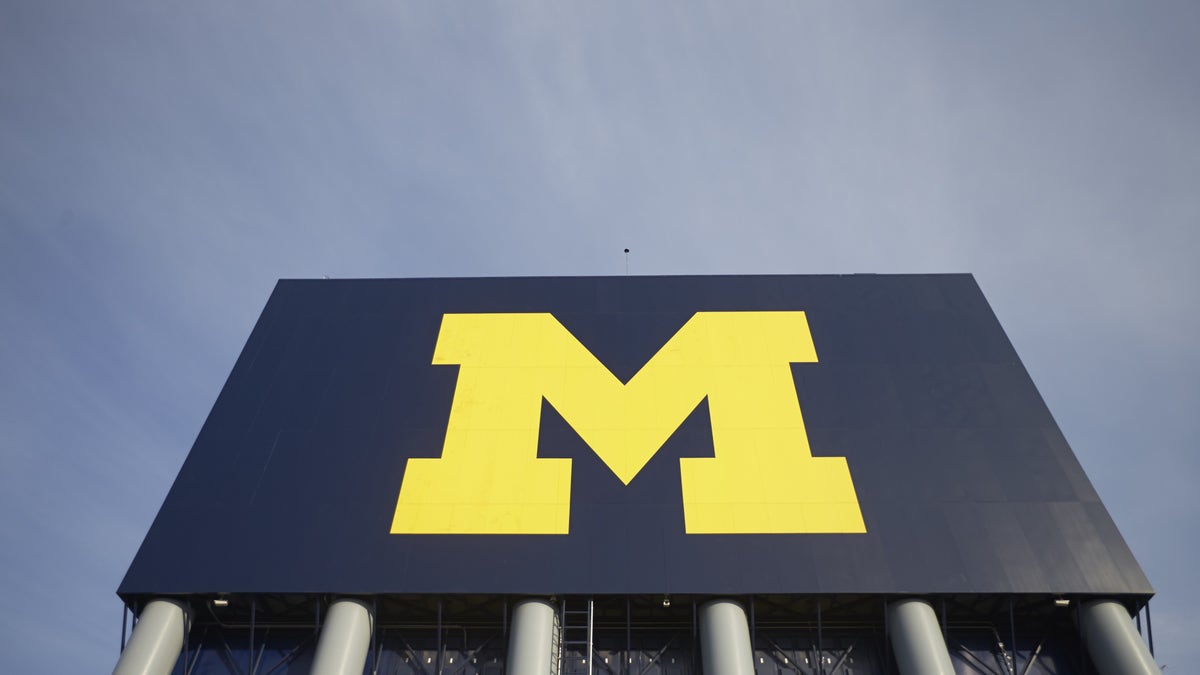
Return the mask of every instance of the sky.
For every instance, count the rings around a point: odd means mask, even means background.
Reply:
[[[1159,596],[1151,603],[1158,661],[1177,673],[1200,661],[1200,585],[1195,570],[1200,545],[1199,360],[1194,346],[1200,323],[1200,5],[1194,2],[826,3],[809,2],[491,3],[360,1],[335,3],[2,0],[0,12],[0,663],[7,672],[105,672],[118,658],[122,608],[115,591],[278,278],[618,274],[647,274],[972,272]]]

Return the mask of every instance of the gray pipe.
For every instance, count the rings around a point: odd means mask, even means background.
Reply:
[[[531,598],[517,602],[513,609],[506,669],[507,675],[551,675],[558,672],[558,661],[559,655],[554,653],[553,645],[556,628],[556,609],[547,599]]]
[[[956,675],[933,607],[926,601],[914,598],[893,602],[888,605],[888,624],[892,646],[901,675]]]
[[[362,675],[369,651],[373,620],[370,609],[366,603],[356,599],[342,598],[331,603],[322,626],[311,670],[311,675]]]
[[[754,675],[753,654],[745,611],[740,604],[726,599],[707,601],[699,607],[699,624],[703,669],[704,675]]]
[[[1093,662],[1102,675],[1156,675],[1161,673],[1147,647],[1132,625],[1132,618],[1121,603],[1111,600],[1092,600],[1082,602],[1080,614],[1082,636]]]
[[[185,633],[190,629],[190,612],[186,604],[174,600],[156,599],[149,602],[142,611],[131,636],[122,653],[112,675],[169,675],[173,670],[182,650]]]

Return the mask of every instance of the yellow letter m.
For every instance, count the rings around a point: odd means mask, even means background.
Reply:
[[[804,312],[703,312],[695,314],[627,383],[622,383],[551,314],[445,314],[432,363],[460,365],[441,458],[409,458],[390,532],[398,534],[568,534],[572,459],[536,457],[543,397],[626,486],[707,396],[711,420],[714,457],[679,459],[686,533],[860,533],[866,531],[845,457],[812,457],[789,363],[818,360]]]

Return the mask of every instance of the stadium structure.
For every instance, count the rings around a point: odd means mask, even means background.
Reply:
[[[1153,590],[1079,464],[972,276],[950,275],[738,276],[285,280],[277,284],[118,591],[125,606],[117,674],[692,675],[1115,675],[1156,673],[1149,605]]]

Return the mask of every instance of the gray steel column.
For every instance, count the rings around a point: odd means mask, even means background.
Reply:
[[[1132,619],[1122,603],[1111,600],[1091,600],[1082,603],[1080,615],[1082,636],[1094,663],[1102,675],[1156,675],[1161,673],[1146,645],[1133,627]]]
[[[113,672],[114,675],[169,675],[173,670],[183,648],[185,634],[190,627],[190,612],[186,604],[174,600],[156,599],[149,602],[142,611],[131,636],[123,651]]]
[[[739,603],[725,599],[718,599],[703,603],[699,610],[699,628],[703,670],[704,675],[754,675],[753,654],[745,611]]]
[[[311,675],[362,675],[369,650],[373,625],[373,619],[369,606],[361,600],[341,598],[331,604],[322,625],[311,671]]]
[[[925,600],[913,598],[893,602],[888,605],[888,626],[893,649],[901,675],[956,675],[933,607]]]
[[[507,675],[551,675],[559,671],[557,660],[560,656],[554,653],[554,642],[556,609],[549,600],[538,598],[531,598],[517,602],[513,609],[506,669]]]

